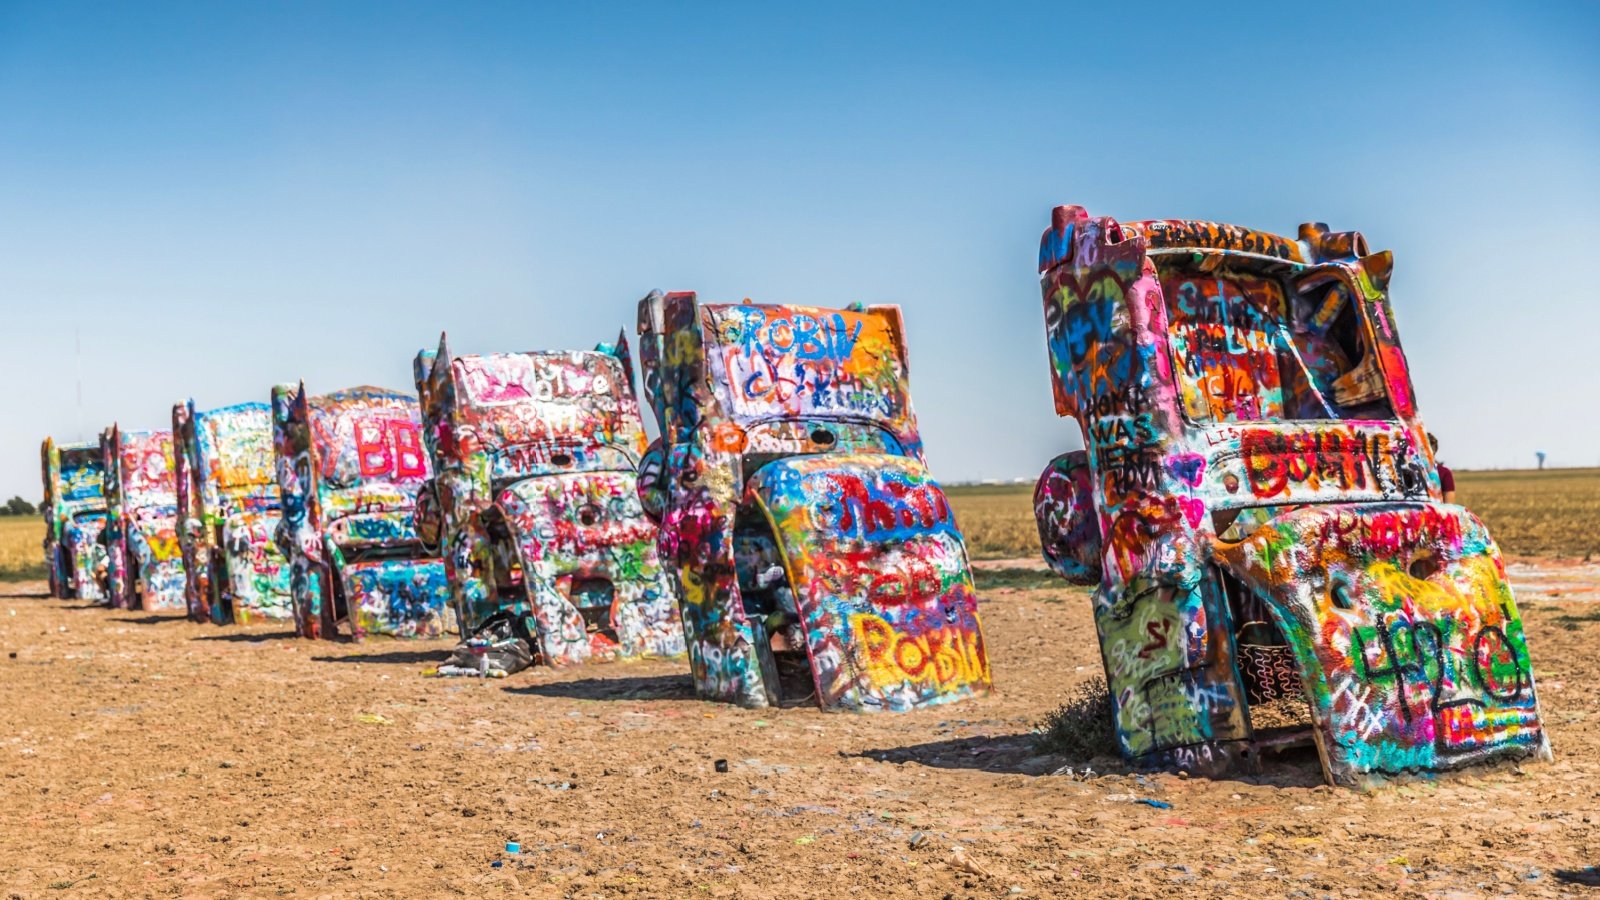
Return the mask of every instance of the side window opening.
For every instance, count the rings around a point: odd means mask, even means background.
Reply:
[[[769,703],[776,706],[798,705],[814,701],[815,685],[796,598],[774,534],[764,514],[752,505],[745,505],[737,512],[734,531],[734,548],[737,576],[745,614],[750,623]]]
[[[1393,413],[1377,362],[1376,354],[1370,351],[1361,316],[1346,285],[1335,279],[1307,285],[1294,297],[1293,348],[1305,365],[1297,367],[1296,402],[1292,418],[1316,418],[1327,417],[1367,419],[1392,418]],[[1318,408],[1328,409],[1320,416],[1315,412]]]
[[[526,587],[524,583],[524,574],[516,547],[515,537],[502,509],[497,505],[487,510],[483,517],[485,529],[490,540],[491,572],[480,573],[480,577],[488,576],[487,580],[492,579],[492,588],[497,598],[497,606],[507,606],[526,599]]]
[[[1282,749],[1312,745],[1314,723],[1294,652],[1272,617],[1265,600],[1223,568],[1214,569],[1221,582],[1233,624],[1233,639],[1236,665],[1248,699],[1250,724],[1258,746]]]

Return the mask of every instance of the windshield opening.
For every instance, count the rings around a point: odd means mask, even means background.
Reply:
[[[103,462],[98,450],[76,450],[62,453],[60,457],[59,481],[60,485],[60,501],[71,502],[98,499],[103,496]]]

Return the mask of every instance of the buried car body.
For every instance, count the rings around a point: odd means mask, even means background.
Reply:
[[[990,676],[964,542],[943,493],[925,467],[910,396],[902,322],[898,307],[834,309],[749,304],[700,304],[693,293],[651,293],[638,306],[645,389],[664,436],[641,468],[646,507],[662,519],[662,551],[677,575],[695,685],[701,696],[757,707],[813,698],[823,708],[902,710],[988,692]]]
[[[673,585],[658,558],[656,525],[641,509],[636,472],[645,444],[625,343],[593,351],[542,351],[455,356],[442,335],[438,351],[420,353],[414,362],[427,442],[437,474],[423,497],[438,513],[423,520],[436,521],[463,635],[474,635],[497,618],[508,617],[514,633],[530,642],[540,661],[554,666],[617,657],[682,655],[685,648]]]
[[[113,606],[120,608],[139,608],[155,611],[184,609],[184,566],[178,539],[177,502],[171,431],[125,431],[115,424],[104,432],[101,440],[108,522],[103,534],[108,564],[108,592]]]
[[[106,523],[106,504],[104,484],[104,458],[99,442],[57,444],[47,437],[41,449],[41,469],[45,497],[40,509],[45,521],[44,553],[51,595],[58,598],[107,599],[107,561],[102,536]]]
[[[263,619],[292,619],[287,562],[272,539],[280,516],[279,489],[274,475],[271,406],[255,401],[197,413],[191,399],[173,406],[177,499],[181,525],[179,536],[186,575],[185,597],[191,617],[201,621],[247,624]]]
[[[1444,501],[1387,293],[1393,257],[1369,251],[1361,235],[1307,223],[1294,239],[1219,223],[1169,220],[1121,223],[1060,206],[1042,238],[1039,263],[1057,414],[1077,418],[1087,449],[1057,457],[1041,479],[1034,499],[1046,561],[1069,581],[1098,584],[1094,609],[1122,752],[1142,763],[1213,774],[1258,768],[1263,750],[1314,743],[1329,783],[1364,786],[1396,774],[1446,770],[1482,760],[1548,756],[1523,628],[1498,550],[1478,518]],[[1298,710],[1300,723],[1262,727],[1251,708],[1281,701]]]
[[[304,637],[334,639],[342,621],[356,640],[374,632],[399,637],[438,637],[454,627],[448,606],[449,589],[442,560],[425,549],[418,536],[414,516],[418,492],[431,473],[422,441],[419,408],[415,396],[365,385],[311,397],[302,385],[282,385],[272,389],[274,457],[282,504],[275,540],[291,566],[290,583],[297,628]]]

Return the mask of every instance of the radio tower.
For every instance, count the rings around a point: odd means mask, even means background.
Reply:
[[[77,410],[78,440],[81,442],[86,440],[84,424],[81,354],[81,326],[75,326],[75,365]]]

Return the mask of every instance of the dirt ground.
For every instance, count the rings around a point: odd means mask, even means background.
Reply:
[[[1529,592],[1523,611],[1556,762],[1476,771],[1364,794],[1321,786],[1312,752],[1277,759],[1265,777],[1215,782],[1136,773],[1105,760],[1085,779],[1082,760],[1035,756],[1028,732],[1076,683],[1100,673],[1086,596],[1074,590],[988,591],[982,606],[997,692],[983,701],[902,715],[825,714],[813,709],[751,711],[695,701],[682,663],[653,662],[527,673],[491,682],[422,677],[446,646],[373,640],[361,645],[300,642],[281,627],[217,629],[169,616],[109,610],[45,598],[42,583],[0,585],[0,733],[0,882],[10,897],[798,896],[965,897],[1248,895],[1267,897],[1558,895],[1600,891],[1559,881],[1555,874],[1600,862],[1600,698],[1590,686],[1600,680],[1600,603]],[[1563,593],[1599,572],[1529,563]]]

